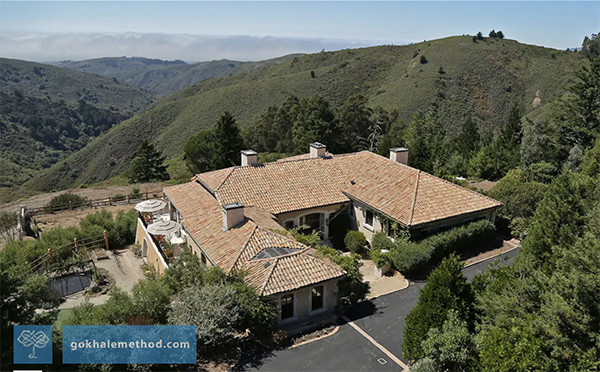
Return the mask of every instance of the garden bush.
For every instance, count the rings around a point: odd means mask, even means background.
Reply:
[[[350,252],[360,254],[364,249],[367,244],[367,241],[363,233],[359,231],[349,231],[346,235],[344,241],[346,247]]]
[[[111,196],[111,202],[115,202],[122,201],[126,199],[126,195],[119,193],[117,193]]]
[[[65,193],[56,196],[52,198],[48,204],[46,204],[46,210],[50,211],[50,210],[54,211],[68,209],[70,205],[74,208],[81,206],[87,203],[87,198],[81,196],[76,194],[69,193]]]
[[[393,242],[382,230],[374,235],[371,245],[371,249],[369,253],[371,259],[375,264],[379,268],[387,264],[391,261],[390,253],[394,248],[397,245]],[[381,251],[388,251],[387,253]]]

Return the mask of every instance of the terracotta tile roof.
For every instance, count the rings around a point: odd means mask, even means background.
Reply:
[[[500,206],[499,202],[413,168],[367,151],[356,153],[330,156],[323,158],[304,158],[280,161],[257,166],[234,167],[223,170],[219,175],[219,182],[214,181],[216,172],[200,174],[196,177],[210,185],[211,190],[223,203],[240,202],[265,209],[274,214],[278,214],[322,206],[347,202],[351,199],[356,199],[382,212],[403,224],[410,227],[425,223]]]
[[[245,207],[244,211],[246,218],[243,223],[227,231],[222,230],[223,218],[220,203],[202,186],[194,181],[184,184],[165,188],[164,192],[183,216],[182,222],[194,239],[208,255],[211,261],[228,273],[233,270],[247,270],[249,273],[245,280],[249,284],[255,286],[262,297],[303,287],[311,284],[342,277],[346,274],[336,265],[327,260],[312,257],[312,250],[292,238],[276,221],[273,215],[269,212],[257,207]],[[294,251],[292,253],[273,258],[253,259],[260,252],[267,248],[286,248]],[[273,281],[282,281],[279,284]]]
[[[287,161],[302,160],[309,159],[310,157],[310,153],[305,153],[307,154],[303,154],[289,157],[283,158],[276,160],[279,162]],[[325,155],[325,157],[331,157],[335,154],[329,153],[331,152],[326,152]]]
[[[315,257],[315,250],[307,248],[296,253],[269,259],[249,261],[245,266],[250,269],[251,274],[246,277],[247,282],[259,289],[257,293],[261,296],[267,296],[290,291],[329,280],[342,278],[345,274],[338,266],[325,259]]]
[[[190,182],[164,188],[164,193],[168,196],[170,200],[181,213],[185,217],[190,217],[195,215],[216,212],[220,212],[221,209],[219,204],[212,195],[205,190],[198,182]]]

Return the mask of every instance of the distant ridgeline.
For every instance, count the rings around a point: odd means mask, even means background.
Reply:
[[[149,140],[170,159],[179,159],[189,138],[203,130],[211,128],[223,112],[230,111],[241,127],[249,127],[266,118],[278,117],[268,112],[287,107],[283,104],[290,95],[303,99],[319,95],[337,112],[349,97],[359,94],[365,97],[367,105],[375,116],[385,113],[392,115],[398,130],[404,130],[417,112],[426,112],[435,106],[439,131],[448,141],[458,136],[466,119],[471,117],[483,140],[489,142],[500,135],[501,129],[517,111],[519,116],[542,120],[550,114],[551,102],[562,96],[575,71],[585,64],[585,59],[578,53],[522,44],[513,40],[494,38],[475,39],[471,36],[457,36],[410,45],[396,46],[391,45],[287,57],[260,69],[260,61],[247,71],[206,80],[158,100],[142,112],[114,127],[107,133],[49,169],[34,177],[24,185],[27,190],[44,191],[74,187],[80,184],[91,184],[114,177],[126,171],[142,140]],[[171,65],[151,72],[163,74],[159,84],[172,84],[171,70],[195,65]],[[116,73],[115,68],[103,63],[108,73]],[[136,58],[132,63],[150,67]],[[229,61],[215,61],[231,68]],[[81,70],[91,69],[94,64],[84,61],[88,66]],[[301,117],[307,124],[311,118]]]

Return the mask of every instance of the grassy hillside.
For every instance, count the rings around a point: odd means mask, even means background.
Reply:
[[[168,61],[138,57],[111,57],[79,61],[64,61],[55,63],[56,66],[95,74],[113,76],[131,85],[146,89],[159,96],[168,95],[198,83],[204,80],[253,70],[259,68],[274,65],[291,60],[297,55],[290,55],[258,62],[244,62],[225,60],[212,61],[189,64],[179,60],[173,61]]]
[[[18,92],[25,96],[50,99],[57,101],[63,100],[68,103],[73,103],[82,99],[101,108],[121,111],[122,113],[139,111],[152,102],[153,96],[151,92],[125,84],[116,79],[106,76],[100,76],[77,71],[73,71],[49,65],[19,60],[0,58],[0,91],[6,93]]]
[[[317,93],[325,96],[333,105],[340,105],[349,95],[361,93],[368,97],[371,106],[381,106],[388,110],[397,109],[402,120],[409,121],[416,110],[425,110],[433,103],[437,104],[443,114],[449,134],[457,129],[467,114],[472,113],[482,130],[496,132],[505,123],[512,106],[519,102],[527,115],[533,112],[532,103],[538,90],[541,101],[540,111],[552,100],[562,95],[569,79],[582,63],[579,54],[522,44],[512,40],[487,39],[474,44],[470,36],[448,38],[404,46],[387,46],[319,53],[297,57],[288,62],[235,75],[206,80],[156,102],[143,112],[116,127],[67,159],[26,183],[26,187],[41,191],[64,188],[83,183],[92,183],[115,176],[126,170],[140,142],[145,139],[152,141],[170,157],[177,156],[190,136],[203,129],[213,126],[218,116],[225,110],[232,112],[242,126],[253,124],[269,105],[279,105],[288,95],[293,94],[301,98]],[[421,63],[421,56],[425,56],[427,63]]]

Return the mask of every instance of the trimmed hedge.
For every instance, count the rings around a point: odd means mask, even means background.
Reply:
[[[495,230],[494,224],[487,220],[483,220],[457,227],[453,229],[430,237],[418,242],[402,242],[395,244],[394,248],[390,252],[390,257],[396,270],[404,274],[413,274],[428,264],[440,261],[445,257],[452,253],[461,254],[473,246],[487,240],[494,234]]]

